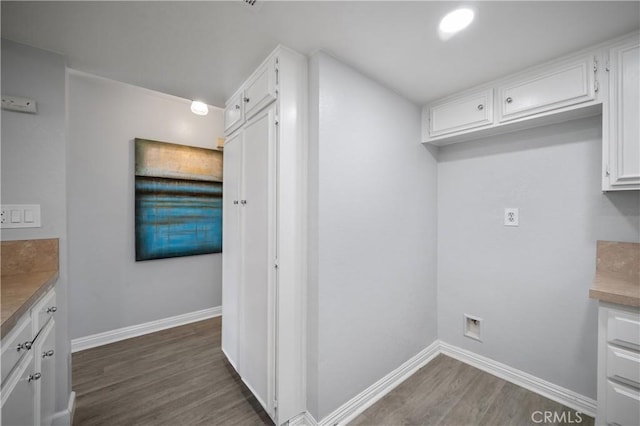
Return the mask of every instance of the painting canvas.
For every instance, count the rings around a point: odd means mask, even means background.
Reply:
[[[222,152],[213,150],[135,138],[135,219],[136,261],[222,252]]]

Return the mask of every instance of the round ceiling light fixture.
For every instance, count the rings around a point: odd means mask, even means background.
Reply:
[[[204,103],[199,101],[193,101],[191,105],[191,111],[195,114],[204,116],[208,114],[208,108],[207,104]]]
[[[453,34],[459,32],[465,28],[473,21],[474,17],[474,11],[470,9],[466,8],[461,8],[453,11],[444,16],[440,22],[439,28],[442,33],[449,34]]]

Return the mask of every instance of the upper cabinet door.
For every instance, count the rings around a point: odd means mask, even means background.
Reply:
[[[243,103],[244,101],[245,118],[248,120],[254,115],[277,98],[277,59],[273,58],[265,63],[249,80],[245,89]]]
[[[594,74],[594,57],[586,56],[581,59],[536,72],[498,87],[499,122],[502,122],[554,110],[595,99]]]
[[[493,90],[489,89],[471,94],[452,100],[446,101],[429,106],[428,110],[429,130],[429,139],[441,135],[474,128],[493,123]]]
[[[640,189],[640,128],[639,124],[640,110],[640,44],[636,37],[629,42],[611,49],[609,59],[609,72],[610,76],[609,87],[608,126],[608,152],[604,151],[604,155],[609,157],[608,168],[605,172],[605,180],[604,189]],[[607,177],[609,186],[607,187]]]
[[[224,114],[224,127],[225,133],[229,134],[230,133],[242,125],[244,121],[243,94],[244,93],[241,91],[228,101]]]

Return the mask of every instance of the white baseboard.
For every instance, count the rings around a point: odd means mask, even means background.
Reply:
[[[289,420],[289,426],[318,426],[317,422],[310,413],[306,411],[302,413]]]
[[[372,405],[433,359],[438,355],[439,342],[435,341],[416,355],[388,374],[348,401],[318,423],[319,426],[330,426],[338,424],[341,425],[346,424]]]
[[[72,353],[127,339],[195,322],[219,316],[221,315],[222,309],[220,306],[184,314],[127,327],[96,334],[71,340],[71,351]]]
[[[534,376],[530,374],[485,357],[444,342],[440,342],[440,352],[445,355],[449,356],[500,378],[548,398],[589,416],[595,417],[597,409],[597,402],[592,399]]]
[[[70,426],[73,422],[73,416],[75,411],[75,407],[76,393],[72,391],[69,396],[68,406],[65,410],[58,412],[53,416],[51,426]]]

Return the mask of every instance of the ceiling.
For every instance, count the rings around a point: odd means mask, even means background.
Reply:
[[[277,44],[283,44],[305,54],[322,49],[409,99],[419,104],[640,28],[640,2],[548,1],[529,2],[385,1],[291,1],[283,2],[259,0],[253,8],[242,1],[68,2],[15,2],[3,0],[1,4],[1,37],[65,55],[71,68],[189,99],[197,99],[222,107],[225,101]],[[442,15],[462,4],[475,8],[476,18],[469,28],[447,41],[441,41],[436,30]]]

